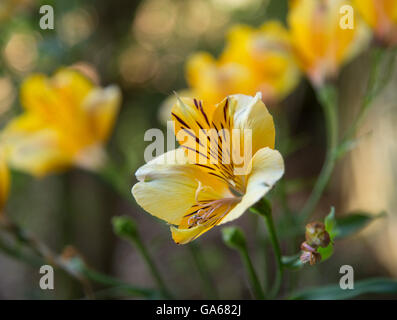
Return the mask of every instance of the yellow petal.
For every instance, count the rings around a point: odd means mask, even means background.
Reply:
[[[74,149],[80,149],[87,145],[97,142],[92,135],[90,125],[83,104],[89,94],[94,88],[93,84],[79,72],[69,69],[62,69],[50,78],[40,74],[33,75],[25,80],[21,88],[21,102],[25,109],[30,113],[36,115],[46,126],[62,133],[65,138],[69,140],[69,144],[74,144]]]
[[[24,171],[36,176],[42,176],[49,173],[56,172],[72,163],[72,152],[60,133],[53,129],[46,127],[42,120],[34,114],[30,113],[25,113],[11,121],[4,130],[1,136],[1,140],[7,160],[11,167]]]
[[[1,215],[4,207],[8,196],[10,185],[10,179],[8,167],[6,163],[4,154],[1,151],[0,156],[0,217]]]
[[[8,160],[11,166],[15,168],[29,173],[36,176],[40,177],[53,172],[58,172],[71,164],[72,160],[68,154],[62,151],[57,132],[50,130],[42,130],[31,136],[14,143],[10,148],[7,148]]]
[[[386,44],[393,45],[397,43],[397,2],[394,0],[353,0],[353,3],[358,12],[360,13],[363,18],[371,27],[374,31],[375,35],[377,39],[386,43]]]
[[[132,187],[132,194],[139,205],[148,212],[157,217],[171,224],[178,225],[181,223],[185,215],[197,202],[196,193],[199,187],[208,186],[205,192],[210,192],[212,198],[221,198],[231,195],[226,184],[222,184],[218,179],[207,174],[198,166],[189,164],[183,149],[179,148],[168,152],[154,159],[143,166],[135,173],[139,182]]]
[[[263,101],[273,102],[281,99],[289,93],[297,85],[299,78],[299,70],[293,54],[289,33],[278,20],[270,20],[257,29],[244,25],[238,25],[231,28],[228,34],[226,46],[219,59],[219,64],[223,65],[228,64],[237,64],[245,67],[251,71],[251,87],[247,91],[239,82],[240,88],[235,92],[226,92],[226,94],[232,94],[239,93],[253,95],[259,90],[262,94]]]
[[[212,114],[215,107],[216,106],[210,107],[204,104],[201,100],[186,98],[182,97],[182,98],[177,97],[177,103],[173,106],[171,114],[175,125],[175,136],[180,145],[184,147],[189,155],[190,163],[201,163],[203,164],[207,162],[208,155],[199,148],[205,146],[204,141],[200,141],[200,131],[211,127]]]
[[[229,102],[231,106],[236,105],[230,109],[234,111],[234,128],[241,130],[241,146],[243,146],[244,130],[252,130],[252,156],[260,149],[264,147],[274,148],[275,138],[275,129],[273,119],[263,102],[262,103],[260,92],[253,97],[244,95],[233,95],[229,97]]]
[[[234,220],[241,216],[244,212],[252,206],[262,198],[284,174],[284,162],[282,156],[277,150],[273,150],[267,147],[262,149],[259,149],[252,159],[252,170],[248,178],[246,191],[241,201],[220,223],[221,224]]]
[[[186,77],[189,84],[197,94],[196,98],[203,100],[205,105],[213,106],[221,101],[226,95],[239,93],[254,94],[257,89],[256,77],[254,72],[244,65],[232,60],[216,61],[210,54],[201,52],[194,55],[188,59],[186,69]]]
[[[322,1],[312,0],[298,0],[293,2],[289,11],[287,19],[290,27],[291,38],[297,58],[301,67],[307,74],[315,85],[321,85],[326,78],[333,77],[337,75],[341,66],[356,54],[368,42],[368,33],[357,15],[354,16],[354,29],[342,29],[340,26],[340,20],[341,16],[339,10],[344,5],[350,5],[350,2],[345,0]]]
[[[121,93],[119,88],[115,86],[111,86],[104,89],[98,88],[92,90],[84,101],[83,108],[87,114],[88,122],[87,126],[89,126],[93,139],[97,142],[102,142],[108,137],[110,132],[113,127],[120,104],[121,100]]]
[[[177,90],[176,94],[171,95],[166,98],[161,104],[159,108],[158,116],[158,120],[164,125],[166,125],[168,121],[171,121],[171,114],[173,106],[178,102],[178,97],[192,98],[199,97],[199,95],[191,89],[183,89],[178,91]]]
[[[81,108],[83,101],[94,87],[92,83],[80,73],[69,69],[63,69],[58,72],[52,78],[48,78],[44,75],[40,74],[33,75],[25,80],[21,87],[21,102],[26,110],[35,113],[49,124],[60,126],[66,129],[70,129],[70,125],[74,123],[74,127],[82,121],[83,111]]]
[[[208,202],[203,204],[205,209],[195,217],[194,215],[197,211],[197,206],[192,208],[193,211],[185,215],[185,218],[178,227],[178,228],[171,226],[171,230],[173,239],[177,244],[185,244],[195,239],[215,226],[221,223],[239,202],[241,198],[235,197],[227,197],[229,198],[219,199],[213,202]]]
[[[200,225],[189,229],[180,229],[173,226],[170,227],[170,228],[174,242],[178,244],[185,244],[190,242],[198,237],[207,231],[208,231],[215,226]]]

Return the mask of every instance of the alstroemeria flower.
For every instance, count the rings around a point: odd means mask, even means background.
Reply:
[[[380,42],[387,45],[397,45],[397,1],[393,0],[353,0],[354,5],[358,10],[364,19],[370,26],[374,30],[375,38]]]
[[[272,118],[258,93],[255,97],[243,95],[231,95],[215,106],[205,106],[200,100],[185,98],[181,99],[173,106],[172,116],[175,121],[175,134],[181,146],[154,159],[137,170],[136,175],[139,182],[132,187],[132,193],[138,204],[151,214],[171,224],[172,236],[175,242],[181,244],[188,243],[213,227],[236,219],[264,196],[281,177],[284,172],[283,158],[278,151],[274,150],[275,130]],[[242,157],[250,169],[236,173],[236,167],[241,167],[241,163],[236,164],[233,156],[228,161],[224,161],[224,155],[237,153],[246,155],[242,150],[250,147],[252,157]],[[209,144],[203,149],[206,140],[211,140],[210,134],[216,131],[219,145]],[[242,134],[225,136],[225,130],[236,132]],[[247,146],[246,135],[250,135],[252,139]],[[186,139],[189,135],[193,139]]]
[[[5,150],[8,163],[13,167],[36,176],[41,176],[74,165],[87,168],[94,169],[101,165],[104,159],[103,144],[110,134],[119,108],[121,97],[119,89],[114,86],[103,89],[94,85],[91,81],[78,72],[70,69],[61,69],[51,79],[41,74],[32,75],[23,82],[21,89],[21,103],[25,110],[21,115],[12,120],[4,129],[1,135],[1,142]]]
[[[210,54],[206,52],[198,52],[191,56],[186,63],[186,79],[192,91],[208,105],[214,105],[220,102],[225,96],[242,92],[249,95],[255,93],[258,86],[254,71],[245,66],[233,61],[218,61]]]
[[[308,76],[313,84],[320,87],[327,79],[337,76],[341,66],[356,54],[367,42],[369,33],[366,28],[357,16],[354,16],[354,24],[353,29],[343,29],[340,25],[341,18],[340,9],[342,6],[352,4],[348,1],[344,0],[295,0],[290,2],[290,9],[287,16],[292,41],[297,59],[301,68]]]
[[[288,32],[278,21],[269,21],[257,29],[244,25],[234,26],[229,32],[224,50],[218,60],[207,53],[197,53],[188,60],[186,66],[186,77],[190,86],[200,99],[204,100],[206,104],[215,104],[222,100],[227,95],[239,93],[254,95],[257,91],[261,92],[264,102],[277,102],[291,92],[298,82],[299,78],[299,70],[293,55]]]

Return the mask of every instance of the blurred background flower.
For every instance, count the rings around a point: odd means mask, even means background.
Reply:
[[[110,134],[117,115],[121,99],[119,89],[114,86],[103,89],[95,86],[91,81],[78,72],[71,69],[61,69],[50,79],[41,74],[32,75],[24,81],[21,87],[21,103],[24,108],[25,112],[9,122],[2,133],[0,141],[5,151],[5,156],[12,167],[39,176],[58,171],[73,164],[87,169],[96,169],[103,164],[104,158],[103,144]]]
[[[367,42],[368,36],[368,32],[363,24],[354,12],[352,18],[353,28],[342,29],[340,23],[342,16],[340,12],[340,8],[345,5],[351,5],[351,2],[343,0],[335,0],[331,1],[323,0],[293,0],[288,13],[288,22],[291,32],[291,37],[295,53],[300,66],[310,79],[314,85],[319,86],[327,79],[336,77],[341,67],[364,48]]]
[[[373,30],[375,35],[375,39],[380,43],[386,45],[397,45],[397,2],[392,0],[353,0],[354,5],[365,20]]]
[[[188,59],[186,67],[186,75],[187,81],[195,94],[206,103],[214,105],[227,95],[239,93],[253,95],[257,92],[261,92],[264,101],[271,104],[278,102],[293,90],[299,81],[299,72],[291,50],[289,34],[279,21],[268,21],[257,29],[244,25],[236,25],[228,31],[225,47],[218,60],[214,59],[209,53],[197,53]]]
[[[3,151],[1,151],[0,158],[0,220],[3,213],[3,209],[7,200],[10,187],[10,179],[8,167],[4,155]]]

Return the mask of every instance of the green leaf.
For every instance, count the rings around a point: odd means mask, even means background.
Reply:
[[[397,294],[397,281],[392,279],[384,278],[373,278],[369,279],[355,282],[354,285],[354,289],[341,289],[339,285],[331,285],[327,286],[308,289],[300,291],[291,295],[289,299],[293,299],[320,300],[332,300],[349,299],[365,294]]]
[[[328,246],[324,248],[320,247],[316,251],[321,254],[321,262],[325,261],[331,257],[334,251],[334,248],[333,241],[336,235],[336,230],[337,225],[335,217],[335,210],[332,206],[330,212],[327,216],[324,221],[326,231],[328,232],[330,236],[330,240],[331,240]]]
[[[326,231],[328,232],[331,238],[331,241],[335,236],[335,228],[337,223],[336,222],[335,215],[335,211],[334,207],[331,207],[330,213],[327,215],[324,221]]]
[[[321,262],[323,262],[330,258],[333,254],[334,250],[333,246],[334,247],[332,243],[331,243],[326,247],[325,248],[319,247],[317,250],[318,254],[319,252],[321,256]]]
[[[386,214],[386,212],[382,212],[376,215],[368,214],[364,212],[354,212],[346,216],[338,219],[337,218],[336,238],[339,239],[347,237],[361,230],[367,226],[371,222],[378,218],[384,217]]]

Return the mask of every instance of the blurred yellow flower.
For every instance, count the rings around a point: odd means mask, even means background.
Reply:
[[[80,73],[71,69],[61,69],[51,79],[41,74],[32,75],[23,82],[21,89],[21,103],[24,108],[25,112],[8,123],[1,135],[1,142],[5,150],[8,163],[13,167],[36,176],[41,176],[58,171],[72,165],[93,169],[97,168],[103,163],[104,155],[102,145],[110,134],[120,105],[121,95],[118,87],[112,86],[103,89],[96,86]]]
[[[204,100],[206,104],[216,104],[222,100],[224,96],[239,93],[253,95],[258,91],[262,93],[263,100],[267,102],[275,102],[281,99],[291,92],[298,82],[299,78],[299,71],[294,59],[291,49],[289,35],[286,29],[278,21],[271,21],[266,23],[258,29],[243,25],[234,26],[229,32],[225,48],[218,60],[207,53],[198,53],[194,55],[187,61],[186,70],[186,77],[190,86],[200,99]]]
[[[351,4],[348,0],[295,0],[290,2],[290,8],[287,19],[290,29],[291,37],[295,53],[300,66],[310,79],[313,84],[320,87],[326,79],[337,76],[339,69],[367,43],[368,37],[368,31],[360,20],[354,15],[354,23],[352,29],[346,28],[342,28],[340,24],[342,17],[340,10],[343,6]]]
[[[261,94],[259,93],[254,97],[243,95],[231,95],[221,101],[217,106],[207,105],[196,99],[186,98],[179,99],[173,108],[172,115],[175,122],[175,133],[181,147],[157,157],[138,169],[136,176],[139,182],[132,187],[132,193],[138,204],[151,214],[171,224],[172,237],[176,243],[183,244],[190,242],[216,225],[225,223],[238,218],[249,208],[262,198],[282,176],[284,172],[283,158],[278,151],[274,150],[275,130],[272,117],[261,99]],[[234,153],[241,154],[241,149],[251,148],[252,152],[248,158],[243,151],[244,167],[248,164],[248,169],[237,173],[236,168],[241,168],[241,163],[236,163]],[[227,135],[223,129],[230,131],[234,129],[243,134],[237,137],[231,134]],[[212,140],[214,129],[217,145],[207,145],[206,140]],[[194,139],[186,139],[180,134],[185,132]],[[246,140],[246,135],[250,135],[253,140]],[[225,160],[226,153],[231,159]]]
[[[9,172],[5,159],[3,152],[0,151],[0,216],[1,218],[6,201],[7,200],[10,186],[10,181]]]
[[[365,21],[367,22],[374,31],[375,37],[377,40],[383,44],[390,45],[397,45],[397,0],[353,0],[354,5],[360,13]]]

